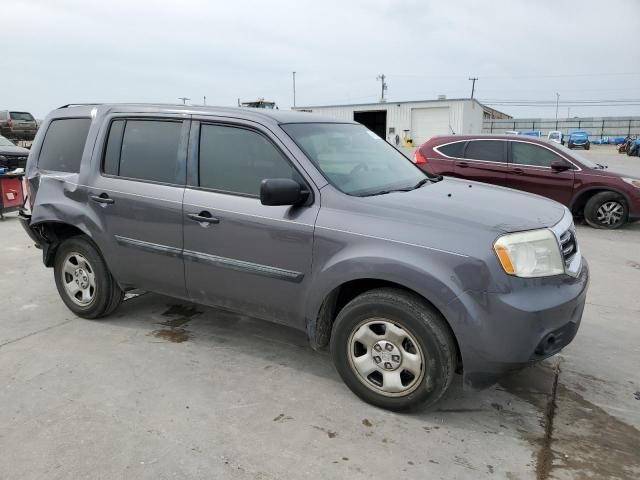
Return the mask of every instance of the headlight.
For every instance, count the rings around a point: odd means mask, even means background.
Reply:
[[[640,188],[640,179],[628,178],[622,178],[622,180],[630,184],[635,187]]]
[[[524,278],[550,276],[564,273],[564,265],[557,240],[553,232],[548,229],[542,229],[509,234],[499,237],[494,244],[494,249],[504,270],[508,274]]]

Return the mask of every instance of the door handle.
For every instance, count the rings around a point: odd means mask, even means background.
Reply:
[[[214,217],[207,211],[203,211],[197,214],[193,213],[187,215],[189,219],[196,221],[202,224],[217,224],[221,222],[218,218]]]
[[[111,204],[115,203],[115,200],[110,198],[106,193],[102,193],[99,195],[90,195],[90,199],[95,202],[97,203],[106,204]]]
[[[469,167],[468,163],[466,162],[456,162],[456,166],[463,168],[465,168]]]
[[[518,175],[523,175],[525,171],[519,168],[514,168],[509,171],[512,173]]]

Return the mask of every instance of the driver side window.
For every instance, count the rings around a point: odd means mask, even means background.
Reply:
[[[202,124],[200,134],[199,175],[199,185],[205,188],[225,192],[244,195],[259,196],[262,179],[281,178],[288,178],[303,183],[302,179],[298,173],[275,146],[260,133],[244,128],[232,126]]]
[[[551,164],[555,161],[561,161],[566,164],[566,162],[563,158],[546,148],[530,143],[513,141],[512,144],[511,160],[513,164],[544,167],[551,167]]]

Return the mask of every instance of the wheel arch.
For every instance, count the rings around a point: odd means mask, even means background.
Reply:
[[[630,201],[627,195],[622,191],[614,187],[606,186],[594,186],[582,190],[577,194],[575,196],[571,204],[570,211],[575,215],[583,215],[586,204],[592,197],[599,193],[608,192],[616,193],[623,197],[628,208],[630,204]]]
[[[402,282],[394,281],[379,277],[360,277],[347,280],[332,288],[324,297],[312,320],[307,322],[308,334],[313,348],[318,349],[326,346],[330,341],[333,323],[341,310],[352,300],[358,296],[368,291],[381,288],[393,288],[417,296],[442,316],[454,342],[456,350],[457,371],[462,371],[462,357],[459,343],[456,335],[449,321],[441,308],[423,294]]]

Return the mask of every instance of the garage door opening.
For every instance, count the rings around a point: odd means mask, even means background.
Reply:
[[[354,112],[354,121],[361,123],[379,136],[384,139],[386,138],[386,130],[387,110],[381,110],[379,111],[358,111]]]

